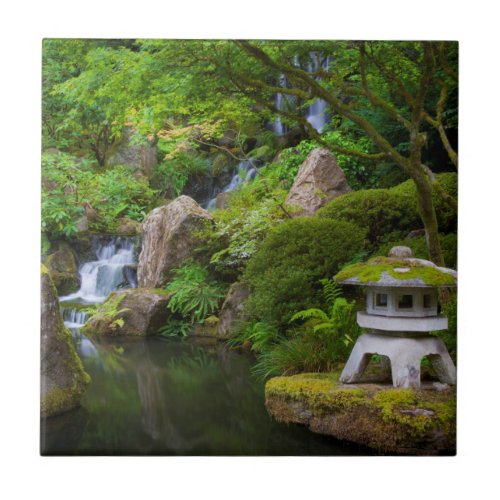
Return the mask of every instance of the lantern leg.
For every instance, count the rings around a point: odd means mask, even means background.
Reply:
[[[359,381],[367,366],[371,358],[372,354],[367,352],[363,347],[362,336],[357,341],[342,372],[339,380],[343,383],[354,383]]]

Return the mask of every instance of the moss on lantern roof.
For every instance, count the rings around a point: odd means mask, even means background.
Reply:
[[[358,263],[350,265],[341,270],[334,278],[338,283],[386,286],[456,286],[456,274],[454,270],[438,267],[429,261],[414,258],[404,259],[378,256],[371,259],[364,263]]]

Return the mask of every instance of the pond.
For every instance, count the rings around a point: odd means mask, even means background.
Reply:
[[[224,344],[200,345],[189,340],[154,338],[135,340],[115,340],[93,345],[83,337],[76,341],[86,370],[93,379],[83,398],[81,409],[41,421],[41,454],[46,455],[365,455],[370,453],[365,449],[312,433],[302,426],[276,423],[268,414],[264,404],[264,384],[256,380],[250,373],[254,359],[248,354],[228,349]]]

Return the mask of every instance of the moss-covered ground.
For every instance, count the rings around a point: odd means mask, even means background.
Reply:
[[[437,391],[431,383],[425,384],[418,390],[393,388],[390,384],[382,385],[370,383],[351,385],[338,383],[339,372],[326,374],[322,373],[308,373],[287,377],[277,377],[269,380],[266,385],[266,405],[270,413],[279,421],[306,424],[312,431],[325,434],[371,447],[381,453],[421,455],[434,454],[455,454],[456,414],[456,399],[455,390],[451,387],[443,391]]]

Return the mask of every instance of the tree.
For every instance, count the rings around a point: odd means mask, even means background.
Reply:
[[[456,167],[459,160],[446,131],[445,107],[449,95],[457,86],[456,60],[457,44],[441,42],[327,42],[318,46],[319,52],[310,52],[308,57],[320,57],[328,54],[333,61],[327,69],[319,63],[317,73],[312,73],[298,65],[293,45],[265,42],[234,41],[235,45],[255,62],[273,72],[275,82],[279,74],[286,75],[288,86],[283,88],[251,74],[236,73],[229,62],[227,68],[229,78],[242,92],[281,115],[301,125],[311,137],[333,151],[359,155],[357,150],[347,151],[326,142],[298,109],[277,109],[269,98],[270,94],[280,92],[307,103],[316,98],[325,100],[333,112],[348,120],[370,138],[381,153],[367,156],[389,158],[415,181],[420,215],[425,228],[430,257],[437,265],[444,265],[438,238],[438,226],[432,198],[431,184],[437,183],[434,173],[422,160],[422,151],[426,146],[429,127],[436,130],[452,164]],[[399,144],[392,144],[386,135],[374,125],[370,111],[381,113],[389,120],[402,126],[406,132],[408,147],[406,152],[402,152]]]

